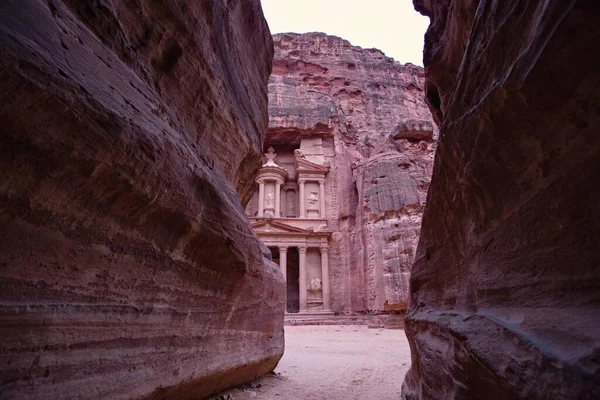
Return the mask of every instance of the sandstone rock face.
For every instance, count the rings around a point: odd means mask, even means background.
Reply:
[[[408,276],[416,248],[422,212],[430,178],[437,131],[424,100],[423,69],[410,64],[402,65],[375,49],[361,49],[340,38],[319,33],[305,34],[278,34],[274,36],[275,52],[272,75],[269,82],[269,129],[266,142],[295,144],[312,137],[318,137],[318,146],[322,146],[321,156],[331,167],[326,183],[328,225],[333,234],[330,243],[331,308],[338,313],[405,311],[408,297]]]
[[[48,0],[9,0],[0,4],[0,338],[0,377],[2,398],[199,398],[225,386],[243,382],[273,369],[283,352],[283,277],[250,227],[237,194],[247,201],[252,179],[258,168],[267,121],[267,80],[271,69],[272,43],[258,0],[235,3],[218,0],[210,2],[155,1],[147,2]]]
[[[415,262],[412,270],[410,307],[405,322],[412,353],[412,367],[404,382],[403,392],[406,399],[551,399],[600,399],[600,201],[600,134],[600,70],[598,4],[590,1],[503,2],[459,0],[415,0],[416,9],[433,20],[426,36],[425,62],[428,100],[442,129]]]

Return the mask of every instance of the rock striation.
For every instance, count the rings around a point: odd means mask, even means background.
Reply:
[[[433,175],[427,201],[416,259],[412,270],[410,306],[405,321],[412,354],[412,366],[404,381],[403,394],[405,399],[595,399],[600,397],[600,251],[600,188],[597,181],[600,174],[600,69],[598,5],[590,1],[503,2],[459,0],[414,0],[415,8],[431,18],[424,55],[427,100],[441,128]]]
[[[296,34],[286,33],[273,36],[275,51],[272,74],[269,83],[269,128],[266,142],[281,145],[298,146],[300,141],[313,143],[320,148],[316,153],[330,168],[325,185],[328,190],[326,195],[328,226],[333,233],[329,245],[329,265],[331,288],[331,309],[337,313],[402,312],[406,309],[408,297],[408,276],[416,249],[423,208],[430,179],[437,136],[437,131],[424,99],[424,74],[422,68],[411,64],[402,65],[375,49],[362,49],[340,38],[320,33]],[[305,153],[314,151],[308,146]]]
[[[267,82],[271,69],[272,41],[258,0],[195,2],[150,1],[146,2],[50,0],[13,0],[0,3],[0,274],[0,398],[73,398],[200,398],[226,386],[250,380],[273,369],[283,353],[284,278],[252,230],[239,200],[248,201],[253,177],[259,167],[267,121]]]

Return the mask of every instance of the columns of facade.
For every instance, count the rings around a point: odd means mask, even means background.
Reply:
[[[275,184],[275,215],[273,215],[277,218],[281,216],[280,212],[281,198],[280,199],[281,193],[281,184],[278,180]]]
[[[330,304],[330,291],[329,274],[328,251],[328,247],[320,247],[321,256],[322,282],[323,307],[323,311],[331,311]]]
[[[301,179],[303,180],[298,180],[299,188],[299,200],[300,214],[300,218],[304,218],[306,217],[305,198],[305,180]]]
[[[279,251],[280,257],[279,261],[280,267],[284,276],[284,278],[287,282],[287,253],[288,247],[286,246],[279,246]]]
[[[284,246],[279,246],[279,258],[280,268],[283,274],[285,282],[286,282],[285,286],[284,303],[284,312],[287,312],[287,253],[288,247]]]
[[[320,218],[326,218],[325,211],[326,213],[325,204],[325,189],[324,180],[320,180],[319,183],[319,192],[320,196],[319,205],[319,210]]]
[[[262,218],[264,214],[264,192],[265,184],[263,179],[259,180],[259,184],[258,205],[258,212],[257,217]]]
[[[307,284],[306,279],[307,275],[306,266],[306,257],[307,247],[298,247],[299,257],[299,309],[300,313],[307,312]]]

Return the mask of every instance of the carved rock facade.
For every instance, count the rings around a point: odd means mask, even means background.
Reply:
[[[223,387],[252,379],[273,369],[283,352],[284,279],[249,224],[237,193],[247,202],[260,161],[267,124],[267,84],[272,58],[271,38],[257,0],[197,2],[111,2],[59,0],[39,1],[27,0],[0,3],[0,322],[0,378],[2,394],[8,398],[199,398]]]
[[[429,183],[437,133],[424,99],[423,69],[410,64],[402,65],[387,57],[379,50],[356,47],[340,38],[319,33],[274,35],[275,53],[269,87],[269,126],[265,150],[271,145],[277,154],[275,161],[286,172],[278,180],[267,181],[263,193],[257,183],[254,197],[247,210],[259,233],[287,272],[288,288],[288,312],[331,313],[404,312],[408,297],[408,276],[416,248],[422,212]],[[307,246],[306,274],[303,269],[297,247]],[[272,190],[281,203],[266,208],[266,197]],[[309,289],[316,279],[320,281],[322,291]],[[282,246],[286,248],[286,261],[282,262],[279,251]],[[278,236],[273,224],[267,225],[268,221],[276,222],[282,236]],[[303,238],[301,243],[292,240],[290,235]],[[306,297],[298,296],[307,289]]]
[[[434,115],[441,125],[440,140],[415,263],[412,270],[410,308],[405,321],[412,354],[412,366],[404,382],[403,392],[406,399],[600,399],[600,185],[600,94],[600,28],[597,22],[599,8],[595,2],[554,0],[543,2],[472,0],[414,0],[415,8],[432,19],[426,38],[425,57],[427,96]]]

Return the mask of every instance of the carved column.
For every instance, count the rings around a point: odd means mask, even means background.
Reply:
[[[277,181],[275,185],[275,213],[274,217],[277,218],[281,216],[280,213],[280,207],[281,201],[280,203],[281,197],[280,199],[281,193],[281,183]]]
[[[280,261],[279,264],[285,279],[286,279],[287,282],[287,253],[288,247],[286,246],[279,246]]]
[[[328,247],[320,247],[321,257],[322,279],[322,284],[323,306],[323,311],[331,311],[330,304],[330,291],[329,274],[328,251]]]
[[[264,181],[262,179],[258,181],[259,183],[258,205],[258,212],[257,216],[260,218],[263,217],[264,213],[264,190],[265,186]]]
[[[325,218],[326,209],[325,206],[325,191],[324,180],[320,180],[319,183],[319,193],[320,197],[319,204],[319,213],[321,218]]]
[[[299,257],[299,303],[300,312],[307,312],[307,284],[306,280],[307,275],[306,270],[306,257],[307,247],[298,247]]]
[[[280,268],[283,274],[285,282],[286,282],[285,286],[285,290],[284,303],[285,304],[284,311],[287,312],[287,253],[288,247],[284,246],[279,246],[279,258]]]
[[[281,195],[282,193],[281,203],[280,208],[281,206],[281,217],[287,217],[287,191],[284,186]]]
[[[302,180],[298,180],[299,186],[299,201],[300,213],[299,217],[301,218],[305,218],[306,217],[305,198],[305,181],[303,178]]]

